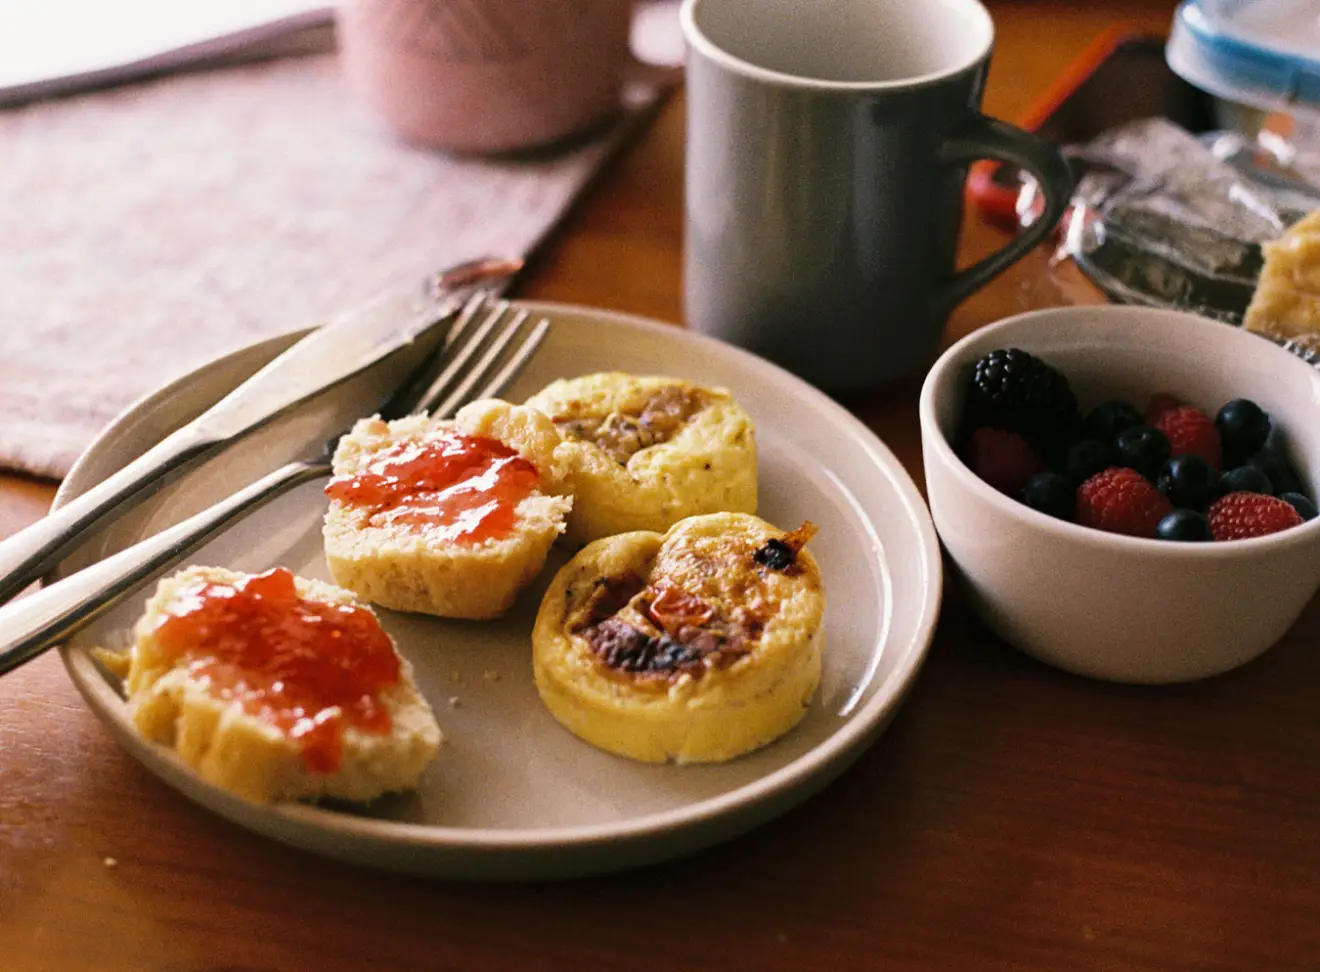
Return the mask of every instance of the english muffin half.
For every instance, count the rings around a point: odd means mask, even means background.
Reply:
[[[101,661],[123,678],[132,724],[146,738],[171,748],[205,780],[254,802],[319,798],[367,801],[386,792],[414,788],[424,768],[436,755],[442,735],[429,706],[414,685],[411,670],[371,611],[347,591],[279,569],[255,576],[220,568],[193,566],[161,580],[136,626],[134,645],[125,653],[97,652]]]
[[[804,546],[815,528],[808,523],[789,534],[749,514],[717,513],[684,519],[665,533],[639,531],[598,540],[584,548],[558,572],[542,601],[533,631],[533,666],[537,691],[555,718],[575,735],[604,750],[646,762],[704,763],[725,761],[768,744],[790,730],[805,715],[820,680],[825,600],[818,564]]]
[[[722,511],[754,513],[757,507],[757,455],[753,420],[728,392],[669,377],[639,377],[621,373],[602,373],[555,381],[526,401],[526,405],[550,416],[563,437],[571,489],[575,498],[564,537],[575,546],[606,536],[638,530],[663,531],[687,516]]]
[[[561,437],[545,414],[491,399],[466,405],[450,423],[418,415],[386,423],[378,418],[360,420],[338,444],[333,461],[334,477],[325,489],[331,500],[323,530],[326,559],[334,581],[375,604],[394,609],[457,618],[485,619],[500,615],[512,605],[519,591],[539,573],[573,503],[566,490],[561,462],[555,455]]]

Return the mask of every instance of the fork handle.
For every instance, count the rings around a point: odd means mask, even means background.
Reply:
[[[145,497],[163,485],[166,474],[205,454],[216,444],[216,440],[194,427],[185,426],[159,443],[147,452],[91,489],[27,528],[0,542],[0,603],[7,601],[55,567],[62,555],[83,536],[85,530],[132,494]]]
[[[0,608],[0,675],[7,673],[48,650],[125,599],[154,571],[171,565],[219,532],[226,524],[296,486],[329,473],[329,462],[297,462],[285,465],[224,500],[178,524],[74,574]]]

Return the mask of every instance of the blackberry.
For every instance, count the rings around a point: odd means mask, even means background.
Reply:
[[[965,418],[975,425],[992,426],[1019,433],[1040,450],[1049,454],[1057,453],[1073,437],[1080,423],[1080,415],[1076,399],[1065,376],[1041,360],[1019,348],[994,349],[976,362],[966,398]]]

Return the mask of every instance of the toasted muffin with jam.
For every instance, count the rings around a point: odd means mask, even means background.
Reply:
[[[755,513],[757,506],[757,455],[753,420],[728,392],[668,377],[640,377],[619,373],[601,373],[553,382],[524,403],[550,416],[563,437],[570,487],[575,499],[564,537],[575,546],[614,534],[642,530],[662,532],[685,517],[719,511]]]
[[[603,750],[646,762],[704,763],[725,761],[768,744],[790,730],[806,713],[821,676],[825,599],[818,564],[804,547],[815,528],[808,523],[789,534],[749,514],[719,513],[686,518],[663,534],[641,530],[589,543],[558,572],[542,601],[533,631],[533,668],[538,693],[556,719],[574,734]]]
[[[465,406],[452,421],[437,421],[421,415],[388,422],[375,418],[361,420],[339,441],[333,460],[334,477],[325,490],[332,499],[322,528],[327,562],[334,581],[374,604],[394,609],[457,618],[484,619],[501,615],[540,571],[551,547],[562,531],[573,502],[566,492],[562,461],[555,453],[562,440],[548,417],[531,409],[490,399]]]
[[[255,576],[215,567],[189,567],[160,581],[135,628],[135,641],[126,653],[97,652],[98,659],[122,678],[132,723],[145,738],[170,748],[206,781],[254,802],[324,798],[365,802],[385,793],[415,787],[424,768],[436,756],[442,737],[432,711],[414,683],[411,670],[373,614],[349,592],[323,582],[296,577],[281,568]]]

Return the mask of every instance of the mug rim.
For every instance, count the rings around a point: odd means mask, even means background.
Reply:
[[[970,57],[947,68],[899,79],[867,81],[838,81],[788,73],[763,67],[733,55],[709,38],[697,25],[695,10],[701,4],[713,0],[682,0],[679,15],[681,29],[689,48],[727,70],[755,81],[812,91],[846,93],[900,91],[929,86],[960,75],[984,62],[993,50],[995,39],[995,27],[989,12],[980,0],[943,0],[962,5],[966,13],[976,17],[986,36],[985,43]]]

